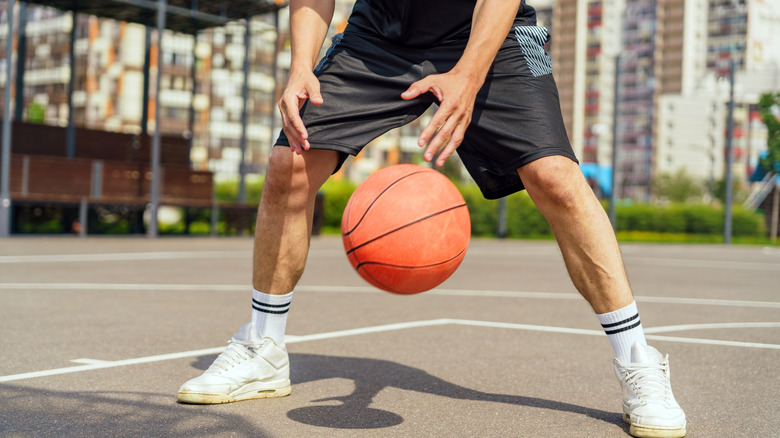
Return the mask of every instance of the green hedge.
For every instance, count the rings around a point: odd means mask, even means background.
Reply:
[[[223,201],[234,202],[238,201],[239,181],[237,180],[228,180],[214,184],[215,196],[218,201]],[[245,182],[246,202],[257,204],[259,201],[262,190],[264,180],[254,178]]]
[[[722,207],[699,204],[672,204],[664,207],[646,204],[618,205],[617,212],[617,230],[620,236],[630,235],[635,240],[653,240],[652,233],[663,236],[663,240],[673,240],[681,236],[700,236],[705,239],[723,234],[724,212]],[[544,238],[552,235],[551,229],[525,191],[507,197],[507,236],[511,238]],[[63,208],[37,208],[29,207],[20,212],[18,233],[51,233],[70,232],[70,222],[76,218],[78,213],[75,207],[67,211]],[[467,203],[471,219],[472,235],[480,237],[495,237],[497,232],[499,201],[484,199],[478,188],[472,183],[458,186]],[[338,234],[344,209],[357,184],[342,180],[330,179],[321,189],[323,205],[323,233]],[[123,234],[131,232],[133,217],[121,207],[112,209],[102,207],[90,209],[90,233],[107,234]],[[765,238],[766,234],[763,216],[735,205],[733,209],[732,236],[746,238]],[[208,234],[210,227],[210,209],[202,209],[193,212],[191,234]],[[217,199],[225,201],[235,201],[237,197],[237,181],[219,183],[215,186]],[[255,180],[247,183],[247,197],[249,202],[258,202],[263,181]],[[183,232],[184,223],[171,224],[161,224],[161,234],[178,234]],[[220,234],[233,234],[221,220],[217,228]]]
[[[323,195],[324,218],[323,225],[323,232],[330,233],[340,233],[342,215],[350,197],[358,185],[345,180],[338,180],[328,179],[319,192]]]
[[[551,231],[546,221],[527,195],[523,192],[510,196],[507,201],[508,219],[507,228],[509,237],[530,237],[551,235]],[[488,237],[496,235],[498,214],[498,201],[485,199],[475,185],[465,185],[458,187],[465,199],[471,216],[472,235]],[[346,181],[329,180],[321,189],[324,205],[324,232],[335,233],[340,232],[341,218],[349,198],[357,187],[356,184]]]
[[[530,237],[551,236],[552,232],[546,220],[535,206],[526,192],[520,192],[507,197],[507,237]],[[472,184],[458,187],[465,199],[471,216],[472,236],[491,237],[497,235],[499,201],[485,199],[477,187]]]
[[[699,204],[683,204],[660,207],[644,204],[617,206],[617,231],[649,231],[663,233],[676,233],[702,235],[718,235],[723,233],[724,225],[724,207]],[[732,211],[732,236],[763,236],[765,232],[764,222],[761,215],[735,205]]]
[[[617,231],[633,231],[675,234],[710,235],[721,235],[723,231],[724,212],[722,207],[699,204],[675,204],[667,206],[657,206],[648,204],[618,205],[617,212]],[[525,191],[507,197],[507,229],[508,237],[517,238],[551,236],[552,232],[544,217],[535,206]],[[471,218],[472,235],[482,237],[494,237],[497,232],[499,202],[495,200],[486,200],[474,184],[458,186],[467,204]],[[326,232],[338,232],[343,210],[356,185],[345,181],[329,181],[323,188]],[[765,236],[763,216],[735,205],[732,214],[732,236]]]

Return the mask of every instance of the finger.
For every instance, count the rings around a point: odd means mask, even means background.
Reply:
[[[429,161],[433,159],[437,152],[442,151],[438,154],[441,156],[444,151],[449,148],[443,159],[438,159],[437,163],[443,163],[461,143],[465,134],[466,129],[470,121],[470,113],[455,113],[450,116],[439,130],[435,137],[431,140],[425,153],[425,158]]]
[[[300,153],[302,149],[302,145],[304,141],[304,139],[299,131],[292,126],[290,119],[286,111],[281,111],[282,119],[283,124],[282,129],[286,136],[290,147],[291,151]]]
[[[401,95],[402,99],[406,100],[410,100],[420,96],[421,95],[429,92],[433,94],[440,103],[444,98],[442,90],[436,85],[427,85],[421,81],[415,83]]]
[[[312,86],[311,89],[308,94],[309,94],[309,99],[312,104],[317,105],[321,105],[324,101],[324,100],[320,92],[319,85],[315,86]]]
[[[405,100],[410,100],[415,98],[426,92],[426,88],[420,83],[423,81],[418,81],[412,84],[411,84],[409,88],[401,94],[401,98]]]
[[[446,122],[450,115],[447,113],[447,109],[440,107],[426,126],[418,138],[418,145],[421,147],[425,147],[433,139],[436,134]]]
[[[424,154],[424,159],[427,161],[432,161],[436,155],[436,153],[446,145],[450,140],[457,123],[453,118],[449,118],[445,123],[438,131],[428,144]]]
[[[436,166],[440,167],[444,165],[446,161],[455,151],[460,145],[462,143],[465,136],[466,129],[466,125],[460,123],[456,128],[449,140],[439,154],[436,160]]]
[[[283,116],[284,125],[289,129],[294,130],[297,135],[293,136],[302,142],[308,138],[308,134],[304,124],[300,116],[300,109],[298,105],[299,101],[295,96],[286,96],[284,99],[280,108]]]
[[[302,149],[301,145],[301,141],[295,138],[295,131],[288,130],[286,129],[282,129],[287,137],[288,143],[291,151],[299,153]]]

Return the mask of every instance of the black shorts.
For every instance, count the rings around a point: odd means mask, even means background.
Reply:
[[[487,199],[496,199],[524,189],[516,170],[534,160],[550,155],[563,155],[577,162],[564,128],[556,85],[551,73],[550,59],[542,47],[549,37],[544,27],[515,25],[503,43],[476,99],[471,123],[457,152],[472,177]],[[448,44],[426,49],[395,46],[378,38],[351,30],[349,25],[344,33],[334,37],[332,46],[314,71],[320,82],[324,103],[320,106],[305,104],[300,111],[309,135],[308,140],[313,149],[328,149],[340,152],[339,169],[348,155],[357,155],[366,144],[386,132],[415,120],[437,101],[430,92],[408,102],[399,96],[413,83],[428,75],[447,72],[456,64],[463,52],[466,44]],[[283,131],[277,141],[277,145],[290,145]]]

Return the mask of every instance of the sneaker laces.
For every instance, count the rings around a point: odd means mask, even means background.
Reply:
[[[228,346],[217,358],[209,368],[208,370],[213,372],[226,371],[246,360],[254,358],[259,347],[259,345],[245,344],[233,338],[229,342]]]
[[[644,400],[654,402],[667,401],[671,390],[670,382],[668,376],[668,360],[660,363],[635,363],[625,364],[623,367],[626,373],[626,381],[632,383],[638,396]]]

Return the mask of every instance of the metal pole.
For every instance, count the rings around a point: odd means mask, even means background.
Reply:
[[[218,231],[219,213],[220,209],[218,203],[217,205],[216,199],[212,200],[211,213],[210,234],[213,238],[218,236]]]
[[[146,25],[145,40],[145,47],[143,71],[142,111],[141,122],[141,134],[148,134],[148,124],[149,90],[150,80],[151,48],[151,28]]]
[[[507,237],[507,197],[501,197],[498,202],[498,216],[497,237],[502,239]]]
[[[619,131],[618,127],[619,113],[618,109],[619,101],[619,91],[620,63],[621,57],[619,54],[615,56],[614,65],[615,70],[614,75],[613,107],[612,128],[612,146],[611,161],[612,165],[611,186],[609,206],[609,218],[614,230],[617,230],[616,205],[618,198],[618,193],[619,189],[618,185],[619,157],[618,153],[619,141]]]
[[[243,104],[241,116],[241,124],[240,151],[241,149],[239,168],[239,179],[238,202],[246,202],[245,173],[246,175],[245,162],[245,158],[247,146],[247,123],[248,115],[247,113],[249,64],[250,44],[250,29],[251,17],[247,16],[245,24],[244,47],[244,59],[243,68],[244,78],[242,86],[242,92]]]
[[[190,107],[189,105],[188,122],[189,137],[188,140],[188,162],[191,167],[192,163],[191,156],[194,143],[194,130],[195,112],[194,103],[197,89],[196,85],[197,81],[197,34],[193,34],[193,38],[191,74],[191,81],[192,85]],[[193,12],[198,12],[198,0],[190,0],[190,10]],[[189,233],[189,223],[186,231]]]
[[[24,77],[26,54],[26,33],[27,11],[27,4],[23,1],[19,3],[19,15],[17,51],[16,78],[15,93],[14,120],[20,121],[24,119],[23,115],[24,107]]]
[[[79,208],[79,226],[78,235],[83,238],[87,236],[88,220],[88,212],[89,206],[87,197],[82,197]]]
[[[770,240],[772,244],[775,244],[777,240],[778,230],[778,222],[780,219],[780,184],[778,184],[778,179],[780,179],[780,176],[774,176],[775,184],[773,189],[773,193],[772,210],[770,222]]]
[[[277,100],[279,97],[279,83],[278,79],[279,75],[278,70],[279,45],[280,41],[279,34],[279,11],[277,10],[274,14],[274,25],[276,34],[276,38],[274,44],[274,48],[272,64],[272,75],[274,83],[274,90],[271,96],[270,131],[270,143],[268,156],[275,145],[277,137],[276,134],[276,116],[278,112],[276,109]]]
[[[160,98],[161,82],[163,65],[162,46],[162,42],[166,19],[166,5],[167,0],[158,0],[157,19],[157,31],[158,35],[157,44],[157,66],[155,91],[155,128],[152,145],[151,157],[151,172],[152,174],[150,200],[150,223],[147,232],[147,237],[154,238],[158,236],[158,225],[157,218],[159,207],[159,199],[161,183],[160,155],[161,119]]]
[[[732,209],[733,187],[733,177],[732,173],[733,155],[734,106],[734,84],[735,62],[732,57],[730,64],[729,82],[730,84],[730,94],[728,106],[728,120],[726,150],[726,182],[724,225],[724,245],[730,245],[732,234]]]
[[[72,9],[72,26],[70,35],[71,39],[71,43],[69,55],[70,69],[70,73],[68,93],[68,124],[66,134],[66,155],[69,159],[75,157],[75,128],[73,96],[75,84],[75,45],[76,39],[77,13],[75,9]]]
[[[197,36],[193,35],[192,63],[191,68],[190,75],[192,87],[190,104],[188,110],[188,129],[189,133],[188,144],[188,161],[190,165],[192,164],[191,159],[191,155],[194,142],[194,129],[195,113],[194,104],[197,88],[196,90],[197,71],[196,67],[197,61],[196,49],[197,47]]]
[[[4,95],[3,129],[2,134],[2,143],[0,155],[2,156],[2,174],[0,180],[0,237],[7,237],[10,233],[10,215],[11,205],[9,184],[11,145],[11,117],[10,106],[12,73],[11,64],[13,48],[13,24],[15,0],[9,0],[8,5],[8,28],[6,46],[6,63],[7,61]]]

